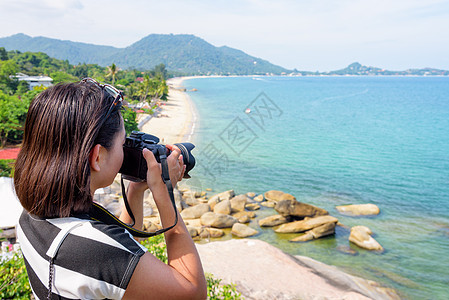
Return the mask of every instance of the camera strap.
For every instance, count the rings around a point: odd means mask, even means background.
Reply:
[[[173,225],[169,227],[158,230],[154,232],[147,232],[133,228],[135,222],[135,218],[129,205],[126,194],[125,187],[123,180],[123,176],[121,176],[121,185],[123,198],[126,209],[129,215],[133,222],[132,224],[127,224],[123,222],[102,206],[94,202],[92,207],[89,213],[91,219],[97,220],[109,225],[117,225],[128,230],[134,237],[146,238],[161,234],[175,227],[178,221],[178,214],[177,210],[173,191],[173,187],[169,175],[169,170],[167,162],[167,157],[165,149],[158,149],[162,170],[162,179],[166,186],[168,191],[175,215],[175,221]]]

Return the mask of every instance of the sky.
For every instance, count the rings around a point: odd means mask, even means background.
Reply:
[[[216,46],[227,46],[241,50],[250,55],[264,59],[286,68],[311,71],[327,71],[341,69],[354,62],[390,70],[401,70],[426,67],[449,69],[449,0],[284,0],[219,0],[215,1],[199,0],[161,0],[0,0],[0,38],[19,33],[30,35],[119,47],[126,47],[150,34],[193,34]]]

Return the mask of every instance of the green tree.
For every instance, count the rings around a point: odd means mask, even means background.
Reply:
[[[4,47],[0,47],[0,61],[4,61],[9,59],[8,56],[8,55]]]
[[[16,96],[7,95],[0,90],[0,146],[4,147],[9,140],[14,140],[12,141],[18,142],[22,139],[23,129],[30,101],[31,100],[27,97],[20,99]]]
[[[136,121],[136,111],[135,113],[132,109],[125,107],[124,108],[122,111],[122,116],[124,120],[124,124],[126,133],[128,135],[133,131],[137,131],[138,129],[138,125]]]
[[[114,85],[115,81],[118,72],[118,68],[117,67],[113,62],[112,65],[107,67],[108,69],[108,75],[107,73],[106,77],[111,77],[112,79],[112,85]]]
[[[53,84],[64,83],[69,82],[73,82],[78,81],[78,78],[72,75],[62,71],[58,71],[51,73],[50,76],[53,80]]]

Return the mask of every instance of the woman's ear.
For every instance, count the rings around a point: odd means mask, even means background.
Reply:
[[[100,171],[100,150],[101,146],[100,144],[96,144],[91,150],[89,156],[89,160],[90,168],[95,171]]]

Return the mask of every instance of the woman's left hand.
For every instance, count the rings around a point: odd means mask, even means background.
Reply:
[[[177,182],[181,181],[184,175],[186,168],[183,161],[183,157],[178,147],[173,145],[168,144],[167,143],[166,148],[170,150],[171,152],[167,159],[167,164],[168,164],[170,180],[171,180],[173,187],[177,184]]]

